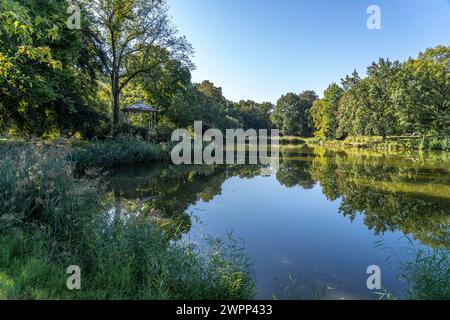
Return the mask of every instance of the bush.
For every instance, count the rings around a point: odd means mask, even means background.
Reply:
[[[0,299],[249,299],[253,297],[254,284],[248,272],[248,265],[239,250],[224,251],[233,246],[217,245],[213,247],[210,254],[202,253],[188,243],[169,241],[162,230],[155,226],[147,216],[135,214],[124,217],[111,216],[106,209],[109,205],[102,202],[102,191],[97,182],[73,178],[71,165],[63,152],[38,148],[26,148],[20,151],[11,149],[3,154],[0,160]],[[66,267],[77,264],[82,270],[82,291],[69,291],[66,286]]]
[[[146,142],[138,137],[127,135],[125,136],[119,136],[113,139],[109,139],[102,141],[96,140],[84,146],[75,147],[69,154],[68,159],[75,164],[77,173],[84,173],[86,169],[96,167],[110,167],[138,163],[158,161],[168,158],[169,153],[161,146]]]
[[[424,150],[428,150],[439,151],[439,150],[446,151],[450,151],[450,137],[439,137],[433,138],[431,139],[427,137],[423,137],[421,142],[420,145],[420,149]]]
[[[158,122],[155,129],[156,129],[156,140],[159,142],[166,142],[171,141],[171,136],[173,132],[177,127],[176,125],[168,121],[163,121]]]
[[[435,139],[431,140],[431,141],[429,145],[429,149],[432,150],[442,150],[443,148],[443,147],[440,140],[438,139]]]

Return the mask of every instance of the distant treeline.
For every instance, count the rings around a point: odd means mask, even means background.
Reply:
[[[356,72],[342,80],[341,85],[331,84],[321,100],[314,91],[284,94],[276,103],[247,101],[233,102],[224,97],[221,89],[209,81],[196,84],[191,81],[193,47],[178,32],[171,22],[166,1],[94,1],[78,0],[73,2],[81,7],[81,30],[67,29],[67,0],[48,1],[11,0],[0,2],[0,133],[42,137],[78,135],[83,138],[105,137],[111,134],[129,133],[147,136],[145,117],[133,116],[128,119],[120,110],[139,100],[143,100],[159,109],[156,136],[157,140],[167,140],[173,129],[191,127],[194,121],[202,120],[205,128],[279,128],[282,134],[306,137],[319,136],[331,139],[342,139],[350,135],[382,136],[408,134],[420,134],[445,135],[450,131],[450,47],[439,46],[403,63],[382,59],[368,67],[366,78],[361,78]]]
[[[422,135],[448,135],[450,131],[450,46],[438,46],[421,53],[416,59],[411,58],[404,63],[380,59],[367,68],[367,77],[362,78],[355,72],[341,81],[342,86],[332,83],[324,93],[324,98],[316,101],[310,111],[313,119],[315,136],[323,136],[329,139],[340,139],[349,135],[358,136],[379,136],[411,134]]]
[[[325,91],[322,99],[318,99],[314,92],[309,91],[299,94],[289,93],[278,100],[276,107],[271,117],[273,124],[280,129],[282,134],[307,137],[313,136],[331,139],[343,139],[349,136],[380,136],[385,138],[389,135],[434,135],[441,136],[450,134],[450,46],[438,46],[421,53],[416,59],[411,58],[403,63],[397,61],[393,62],[387,59],[380,59],[367,68],[367,76],[363,78],[355,71],[350,75],[341,80],[341,86],[333,82]]]

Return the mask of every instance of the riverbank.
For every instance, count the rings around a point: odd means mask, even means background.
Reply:
[[[86,143],[68,148],[64,142],[57,147],[46,144],[2,144],[0,163],[0,266],[0,299],[238,299],[251,299],[254,295],[254,284],[247,265],[233,258],[233,251],[225,245],[213,241],[208,252],[199,251],[191,243],[173,242],[147,216],[136,213],[123,216],[117,214],[112,216],[107,210],[109,203],[105,200],[103,187],[98,180],[86,178],[75,174],[76,170],[87,170],[93,166],[104,166],[143,161],[156,161],[165,154],[163,147],[128,140],[132,138],[120,138],[119,140],[106,142]],[[69,290],[65,284],[70,275],[66,273],[68,267],[73,265],[79,266],[81,270],[81,290]]]
[[[327,148],[347,148],[368,149],[381,150],[400,151],[404,150],[439,151],[450,151],[450,138],[448,137],[443,138],[433,137],[417,137],[405,136],[387,137],[384,141],[382,137],[369,137],[364,136],[360,137],[348,137],[344,140],[328,140],[324,138],[311,138],[285,137],[283,141],[295,141],[299,139],[303,140],[304,143],[311,146],[318,145]]]

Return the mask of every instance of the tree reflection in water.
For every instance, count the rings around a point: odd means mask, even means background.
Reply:
[[[400,231],[431,247],[449,247],[450,172],[450,158],[448,154],[437,154],[431,155],[419,154],[401,155],[364,151],[334,151],[299,146],[281,151],[280,167],[276,174],[278,182],[288,188],[297,188],[310,189],[319,184],[324,195],[331,201],[340,200],[339,212],[353,221],[357,215],[363,215],[366,226],[378,234],[382,234],[387,231]],[[145,214],[164,228],[171,239],[179,239],[191,229],[191,217],[188,208],[201,200],[207,202],[221,194],[223,182],[232,177],[251,178],[259,176],[261,167],[253,165],[215,166],[198,165],[194,166],[178,166],[167,164],[141,166],[115,170],[107,177],[107,185],[115,204],[114,213],[120,215],[134,213]]]

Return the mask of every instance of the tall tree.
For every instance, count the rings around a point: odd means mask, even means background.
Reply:
[[[310,110],[312,107],[314,102],[319,98],[316,92],[312,90],[308,90],[299,94],[299,98],[302,106],[302,118],[304,121],[302,124],[303,127],[301,136],[306,137],[312,137],[314,129],[314,125]]]
[[[344,138],[350,135],[364,134],[362,132],[357,132],[356,126],[357,120],[356,114],[359,109],[360,103],[364,98],[365,94],[364,93],[363,85],[360,85],[361,79],[358,73],[354,70],[351,76],[347,75],[341,82],[343,90],[343,95],[339,103],[337,117],[338,119],[337,138]]]
[[[409,59],[403,66],[397,78],[397,84],[395,98],[396,103],[400,106],[400,118],[403,129],[407,132],[419,132],[423,134],[431,132],[443,135],[450,133],[450,46],[439,46],[422,52],[417,59]]]
[[[242,100],[238,103],[234,104],[235,108],[239,111],[240,115],[244,123],[244,127],[247,129],[266,129],[270,128],[270,115],[274,108],[273,104],[269,102],[260,103],[250,100]]]
[[[155,49],[155,53],[149,56],[148,64],[152,66],[152,72],[146,72],[137,76],[123,89],[121,101],[127,104],[131,104],[139,100],[144,99],[159,109],[158,119],[166,118],[175,124],[185,127],[191,122],[192,109],[189,105],[190,100],[189,91],[192,87],[190,70],[185,66],[179,60],[171,58],[165,49],[159,48],[159,51]]]
[[[397,133],[400,131],[398,127],[398,109],[395,103],[394,97],[395,81],[401,66],[399,62],[392,62],[381,58],[377,63],[374,62],[367,70],[367,77],[362,79],[355,73],[351,76],[343,80],[344,95],[339,102],[338,112],[339,124],[336,136],[340,137],[348,135],[379,135],[386,139],[387,135]]]
[[[397,109],[393,99],[394,81],[398,71],[400,70],[400,64],[398,61],[392,62],[389,60],[379,59],[378,63],[373,63],[367,70],[368,78],[367,76],[368,85],[367,98],[364,106],[369,114],[371,120],[368,124],[368,129],[382,136],[385,140],[388,133],[396,133],[397,115]]]
[[[272,121],[279,129],[283,135],[293,135],[307,137],[311,135],[313,126],[311,116],[309,111],[317,97],[317,95],[312,91],[305,91],[299,95],[291,93],[284,95],[278,100],[272,116]]]
[[[333,83],[325,90],[324,94],[324,98],[319,100],[314,101],[313,105],[310,112],[313,119],[315,131],[315,136],[320,136],[325,137],[329,139],[335,139],[337,135],[338,121],[337,116],[339,104],[341,98],[343,94],[343,89],[338,86],[337,84]]]
[[[343,90],[335,83],[333,83],[325,90],[324,95],[323,125],[324,136],[329,139],[335,139],[337,136],[337,129],[338,125],[337,114],[340,100],[343,94]]]
[[[323,137],[325,136],[324,129],[324,99],[319,99],[315,101],[314,102],[312,108],[310,109],[310,113],[312,117],[314,125],[314,131],[313,133],[315,137]]]
[[[95,26],[97,34],[102,44],[102,53],[101,60],[104,68],[110,80],[112,99],[112,111],[113,115],[112,128],[113,135],[117,134],[117,127],[119,120],[120,96],[123,89],[135,78],[144,73],[151,73],[154,69],[154,59],[149,59],[153,55],[157,55],[162,47],[170,56],[181,61],[188,67],[193,67],[189,57],[192,52],[192,48],[185,38],[178,36],[178,32],[171,22],[168,11],[168,6],[166,0],[81,0],[90,13],[90,18]]]

